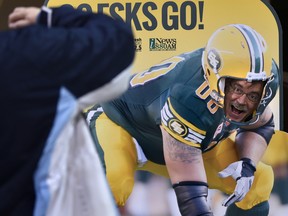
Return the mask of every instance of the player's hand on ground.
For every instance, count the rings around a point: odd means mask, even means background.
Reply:
[[[18,7],[14,9],[12,13],[11,12],[8,18],[8,24],[9,28],[13,29],[20,28],[31,25],[36,23],[38,15],[40,12],[40,8],[34,7]]]
[[[235,202],[238,202],[242,200],[251,188],[254,178],[254,172],[256,171],[256,167],[255,166],[251,160],[247,158],[243,158],[242,160],[235,162],[231,164],[219,173],[220,178],[225,178],[230,176],[237,181],[236,182],[236,186],[234,191],[228,198],[223,201],[222,205],[227,207]]]

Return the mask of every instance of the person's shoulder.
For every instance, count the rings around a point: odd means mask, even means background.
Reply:
[[[195,87],[193,86],[181,84],[176,84],[171,88],[169,98],[170,96],[171,104],[179,114],[189,121],[194,121],[196,116],[200,118],[198,119],[202,119],[202,116],[207,116],[204,118],[209,118],[210,115],[212,119],[212,116],[207,108],[207,104],[206,100],[203,99],[198,96],[195,92]],[[191,116],[195,116],[192,118],[191,120]]]
[[[200,99],[195,93],[195,88],[196,87],[181,83],[175,83],[170,89],[170,97],[171,97],[177,100],[182,102],[184,104],[190,104],[195,102],[193,101],[197,101]]]
[[[187,52],[185,52],[179,55],[179,56],[184,58],[187,62],[191,62],[201,64],[202,54],[204,50],[204,48],[200,48]]]
[[[201,84],[204,80],[203,81],[204,74],[202,66],[202,54],[203,50],[202,48],[190,52],[184,53],[183,53],[179,56],[182,57],[184,59],[183,63],[181,67],[181,76],[185,77],[185,81],[188,82],[193,82],[192,84],[193,86],[197,86],[198,85],[197,83],[201,82]]]

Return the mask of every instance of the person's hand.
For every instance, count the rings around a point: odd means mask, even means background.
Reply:
[[[13,29],[20,28],[31,25],[36,23],[38,14],[40,13],[40,8],[34,7],[18,7],[13,10],[13,12],[9,15],[8,20],[8,24],[9,28]]]
[[[254,173],[256,170],[256,168],[254,164],[251,160],[247,158],[244,158],[239,161],[235,162],[231,164],[226,168],[220,172],[219,171],[219,175],[221,178],[225,178],[229,176],[233,177],[237,182],[236,181],[236,186],[234,192],[228,198],[223,201],[222,205],[227,207],[235,202],[238,202],[242,200],[251,188],[254,178]]]

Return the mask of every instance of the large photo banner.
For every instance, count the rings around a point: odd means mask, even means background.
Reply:
[[[174,1],[156,0],[158,1],[141,1],[127,0],[123,1],[105,0],[47,0],[46,4],[50,7],[64,5],[69,5],[75,8],[85,11],[103,12],[117,18],[121,17],[125,22],[129,23],[133,27],[135,36],[135,46],[136,56],[133,68],[133,72],[138,72],[143,71],[167,58],[197,49],[206,45],[208,39],[215,30],[225,25],[232,24],[245,24],[250,26],[260,33],[266,41],[269,50],[280,69],[280,77],[282,76],[281,51],[281,26],[278,17],[274,10],[267,1],[253,0],[240,0],[236,1],[226,0],[204,0]],[[281,93],[279,90],[271,105],[275,117],[276,129],[282,126],[281,119]]]
[[[280,20],[268,0],[178,0],[174,1],[164,0],[120,0],[46,0],[46,6],[51,7],[66,5],[84,11],[89,11],[105,13],[115,18],[121,18],[132,27],[134,34],[134,39],[136,56],[131,73],[144,72],[133,77],[130,83],[132,86],[139,85],[168,73],[177,66],[181,58],[176,58],[183,53],[189,53],[200,48],[206,47],[209,39],[218,28],[232,24],[243,24],[256,30],[260,35],[255,36],[252,30],[242,31],[239,37],[245,38],[245,43],[241,40],[241,47],[249,48],[245,54],[250,57],[248,72],[253,72],[251,68],[261,70],[255,65],[260,65],[260,59],[265,59],[253,52],[254,48],[265,47],[279,68],[280,74],[280,86],[275,97],[269,105],[273,112],[276,132],[272,138],[265,154],[262,158],[263,162],[271,165],[274,171],[274,195],[279,195],[281,202],[286,203],[287,195],[285,188],[287,186],[288,134],[278,130],[283,130],[283,114],[282,81],[283,72],[282,63],[282,32]],[[234,69],[241,68],[247,63],[247,58],[240,63],[234,63],[229,65],[229,61],[225,61],[215,52],[211,52],[209,56],[206,51],[204,56],[205,66],[209,65],[214,74],[218,75],[217,70],[221,67],[227,65]],[[200,85],[194,92],[203,99],[209,94],[206,85]],[[179,135],[186,132],[177,121],[171,121],[171,125]],[[269,85],[270,89],[265,94],[262,106],[266,108],[267,102],[271,98],[273,85]],[[224,48],[220,51],[233,50],[229,48],[235,44],[224,39],[220,41]],[[270,212],[282,211],[277,200],[277,204],[273,203],[273,195],[270,203]],[[224,200],[222,192],[218,195],[215,191],[214,198],[216,208]],[[135,209],[139,206],[145,206],[145,200],[134,198],[135,207],[130,203]],[[209,100],[207,107],[211,113],[215,111]],[[197,58],[199,72],[201,67],[201,54]],[[253,101],[253,97],[246,94],[247,100]],[[225,215],[224,210],[220,209],[221,213],[214,215]],[[231,156],[225,154],[223,159],[224,161]],[[189,64],[194,68],[196,60]],[[222,124],[215,133],[222,130]],[[197,138],[201,139],[201,134],[197,133]],[[241,89],[240,93],[242,96],[245,91]],[[170,202],[172,207],[177,202]],[[141,200],[140,205],[137,205],[137,200]],[[274,215],[283,215],[278,212]],[[157,215],[169,215],[167,214],[153,214]],[[168,59],[168,62],[160,63]],[[214,213],[219,209],[213,209]],[[269,182],[268,178],[264,185]],[[146,186],[143,190],[148,191]],[[204,80],[203,84],[207,84]]]

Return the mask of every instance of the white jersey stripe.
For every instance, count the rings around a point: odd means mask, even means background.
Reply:
[[[204,135],[198,133],[190,128],[189,127],[189,132],[194,135],[203,140],[205,137]]]
[[[191,140],[197,143],[202,143],[202,139],[200,139],[192,134],[188,134],[188,136],[184,139],[189,140]]]

